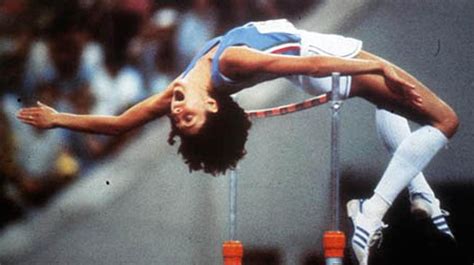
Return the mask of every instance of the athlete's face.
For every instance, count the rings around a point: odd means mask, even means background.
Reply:
[[[174,123],[181,133],[188,135],[194,135],[198,133],[205,123],[207,112],[213,112],[214,114],[218,110],[216,101],[208,95],[207,91],[203,89],[195,88],[190,87],[188,83],[180,81],[175,84],[171,105],[171,115]]]

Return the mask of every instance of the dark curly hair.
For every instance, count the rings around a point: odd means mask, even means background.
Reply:
[[[191,171],[196,170],[201,170],[214,176],[225,173],[227,169],[232,169],[236,167],[238,161],[246,154],[245,145],[251,123],[244,110],[227,94],[211,91],[210,96],[216,100],[218,107],[218,113],[212,113],[208,112],[205,123],[197,135],[188,135],[182,134],[176,126],[170,117],[171,131],[169,135],[168,142],[172,146],[175,142],[174,137],[179,135],[180,141],[180,145],[177,150],[182,156]]]

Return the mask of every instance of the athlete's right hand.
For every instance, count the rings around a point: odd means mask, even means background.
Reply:
[[[422,99],[420,95],[417,90],[415,85],[401,77],[397,72],[394,67],[388,64],[384,64],[383,71],[384,75],[388,82],[388,87],[394,92],[402,96],[406,99],[412,102],[417,105],[422,105]]]
[[[54,109],[38,101],[37,103],[37,107],[23,108],[19,110],[17,114],[17,118],[22,122],[30,125],[40,129],[49,129],[54,127],[54,119],[58,112]]]

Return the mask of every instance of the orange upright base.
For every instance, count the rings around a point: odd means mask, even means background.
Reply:
[[[324,235],[323,241],[324,253],[325,258],[340,258],[344,257],[344,252],[346,240],[345,234],[343,232],[339,231],[327,231]]]
[[[224,265],[240,265],[242,264],[243,252],[243,246],[241,242],[239,241],[225,241],[223,244],[223,251]]]

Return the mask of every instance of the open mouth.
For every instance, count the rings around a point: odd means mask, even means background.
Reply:
[[[174,100],[176,101],[180,101],[184,100],[185,96],[183,92],[178,90],[175,90],[173,94]]]

